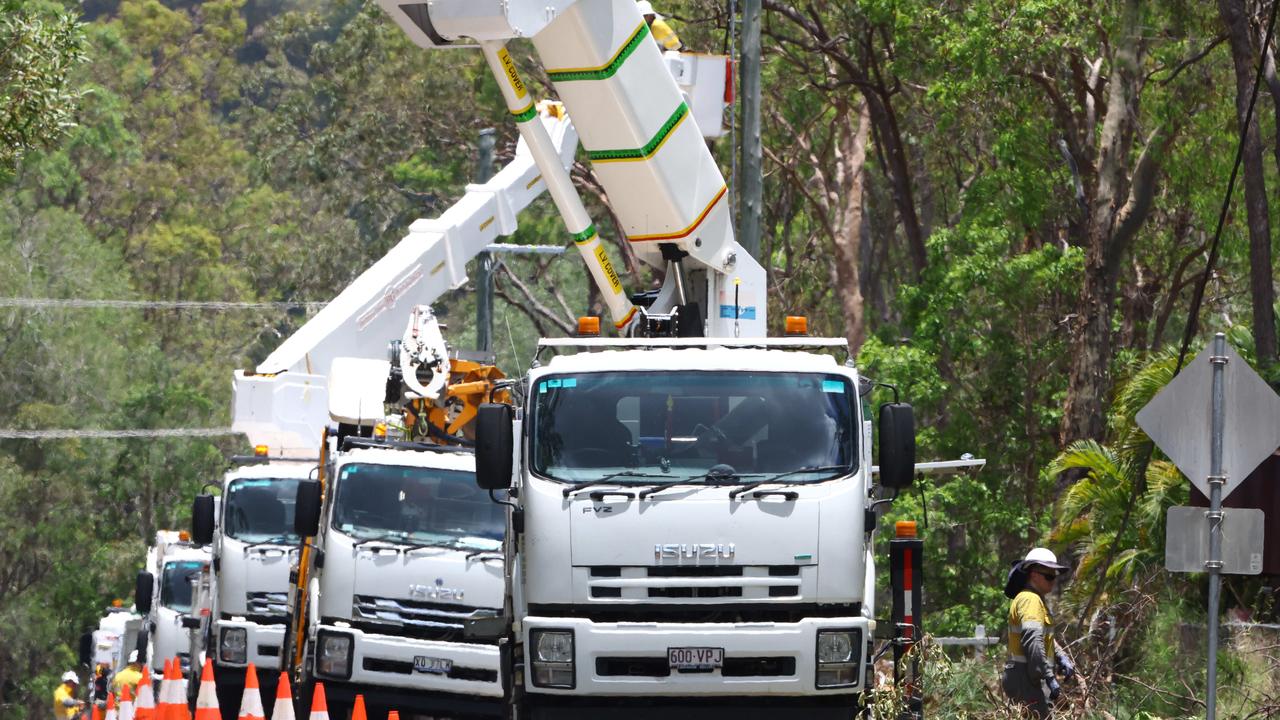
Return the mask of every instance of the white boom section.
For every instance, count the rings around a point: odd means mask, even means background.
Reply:
[[[671,258],[663,254],[664,244],[690,256],[693,271],[706,271],[706,281],[691,283],[697,296],[684,298],[678,270],[668,266],[667,286],[650,311],[660,314],[688,301],[700,301],[707,315],[706,335],[717,337],[764,337],[766,280],[763,268],[734,240],[727,187],[686,102],[633,0],[444,0],[404,4],[397,0],[379,0],[379,4],[419,46],[440,48],[464,37],[480,41],[509,107],[519,122],[530,93],[501,42],[511,38],[531,38],[559,95],[572,117],[623,231],[639,257],[659,267]],[[591,244],[591,228],[576,209],[557,201],[570,232]],[[580,248],[607,301],[621,292],[619,284],[602,275],[587,248]],[[616,321],[622,306],[609,304]]]
[[[546,189],[543,174],[525,142],[519,143],[514,160],[486,184],[468,186],[466,195],[435,220],[420,219],[410,226],[409,234],[276,349],[253,371],[236,371],[233,382],[233,430],[245,433],[252,444],[269,446],[273,455],[316,456],[322,431],[329,421],[326,374],[336,357],[385,358],[389,341],[402,335],[404,318],[414,306],[430,303],[466,282],[466,264],[499,236],[515,233],[518,214]],[[542,158],[543,162],[559,162],[562,170],[572,164],[579,140],[569,119],[550,113],[538,115],[534,122],[548,134],[556,157]]]

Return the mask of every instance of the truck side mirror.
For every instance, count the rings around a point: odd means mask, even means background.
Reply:
[[[81,665],[86,666],[91,666],[93,657],[93,649],[94,641],[92,632],[86,632],[80,636],[79,643],[79,660]]]
[[[139,572],[136,579],[135,592],[135,604],[137,611],[141,614],[145,615],[149,613],[152,605],[152,599],[154,587],[154,576],[149,572],[144,570]]]
[[[321,482],[316,479],[305,479],[299,481],[296,498],[294,525],[295,533],[302,537],[312,537],[317,534],[320,526],[321,502]]]
[[[477,485],[483,490],[501,490],[510,488],[512,483],[513,453],[514,445],[512,408],[505,404],[486,403],[479,405],[475,428],[476,435],[475,456]]]
[[[901,490],[911,486],[914,478],[915,454],[915,436],[913,408],[907,403],[886,403],[880,407],[879,422],[879,451],[880,485],[890,489]]]
[[[213,539],[215,519],[215,508],[214,497],[209,494],[201,494],[194,498],[192,508],[192,538],[195,543],[202,546],[211,544]]]

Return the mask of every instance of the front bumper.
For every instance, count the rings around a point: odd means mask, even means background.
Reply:
[[[354,686],[392,688],[401,690],[434,693],[447,693],[500,700],[503,696],[498,646],[492,645],[424,640],[364,632],[354,628],[320,625],[311,637],[313,648],[319,631],[350,635],[353,639],[352,671],[349,678],[333,678],[316,673],[316,678],[325,682],[327,688],[331,682],[345,682]],[[448,675],[414,672],[414,661],[417,656],[447,659],[453,663]]]
[[[866,642],[875,625],[863,617],[809,618],[796,622],[712,623],[607,623],[567,617],[527,617],[523,622],[523,641],[525,645],[525,690],[531,703],[542,703],[540,698],[598,696],[633,697],[676,696],[709,700],[753,696],[804,698],[813,699],[854,695],[863,690]],[[537,629],[574,631],[575,687],[571,689],[539,688],[532,685],[530,632]],[[816,684],[816,650],[818,630],[860,629],[862,640],[857,651],[857,683],[848,687],[818,688]],[[685,673],[667,668],[668,649],[678,647],[723,648],[724,669]]]
[[[279,670],[279,655],[285,633],[285,625],[265,625],[246,621],[226,620],[218,620],[213,629],[212,637],[215,645],[221,642],[223,628],[243,628],[247,634],[247,659],[245,663],[227,662],[223,661],[219,647],[212,648],[208,652],[219,666],[234,667],[245,667],[252,662],[259,670]]]

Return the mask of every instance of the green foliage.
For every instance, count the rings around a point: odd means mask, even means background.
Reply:
[[[84,57],[82,28],[74,14],[52,1],[26,2],[19,0],[4,0],[0,5],[0,180],[12,172],[18,161],[31,150],[48,146],[62,136],[74,123],[74,115],[81,94],[71,86],[71,74]]]

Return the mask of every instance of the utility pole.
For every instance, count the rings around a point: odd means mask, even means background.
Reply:
[[[762,196],[761,85],[761,59],[762,55],[761,32],[761,0],[743,0],[742,47],[740,65],[740,82],[742,105],[741,187],[739,197],[739,243],[763,265],[768,265],[761,258]]]
[[[487,251],[477,255],[476,334],[476,350],[487,353],[492,351],[493,299],[494,289],[492,271],[493,255]],[[479,154],[476,173],[476,182],[483,185],[493,177],[493,157],[496,140],[494,128],[485,128],[480,131],[478,141]]]

